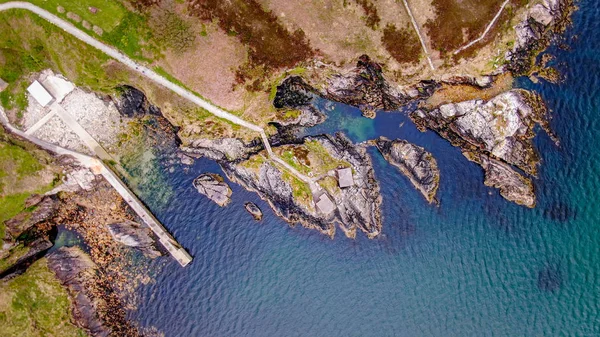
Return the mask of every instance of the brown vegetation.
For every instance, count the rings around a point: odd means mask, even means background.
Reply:
[[[488,88],[482,88],[466,84],[442,84],[441,88],[435,91],[436,92],[421,105],[428,110],[434,109],[444,104],[460,102],[477,99],[481,99],[487,101],[498,95],[511,89],[513,84],[513,76],[509,73],[503,73],[496,78],[492,85]]]
[[[355,0],[356,3],[361,6],[365,14],[364,20],[367,26],[375,31],[377,29],[381,20],[378,14],[377,8],[375,6],[371,1],[367,0]]]
[[[301,28],[291,33],[281,24],[273,13],[265,11],[256,0],[234,0],[230,1],[212,0],[193,0],[188,3],[190,13],[204,20],[211,21],[216,20],[222,30],[237,37],[249,49],[249,58],[247,67],[240,68],[238,72],[238,81],[243,82],[249,79],[255,79],[259,74],[249,74],[257,68],[263,68],[265,72],[272,70],[292,67],[299,62],[309,58],[314,54]]]
[[[88,284],[90,294],[97,298],[97,311],[101,320],[118,336],[140,336],[139,330],[127,320],[126,310],[135,308],[134,290],[138,285],[149,281],[147,259],[131,259],[131,250],[117,243],[110,234],[106,225],[112,223],[134,218],[130,210],[124,201],[108,183],[101,181],[91,192],[83,191],[74,194],[66,193],[60,195],[62,203],[57,216],[51,220],[53,224],[63,224],[81,234],[86,244],[89,248],[89,255],[99,268],[97,276]],[[133,302],[125,303],[123,298],[127,298]]]
[[[504,0],[433,0],[432,4],[436,13],[436,18],[432,20],[428,20],[425,25],[434,48],[442,52],[450,52],[458,48],[469,41],[478,37],[496,14]]]
[[[383,31],[382,42],[385,47],[392,57],[400,63],[416,63],[419,61],[421,53],[421,48],[418,37],[413,29],[405,28],[397,29],[394,24],[388,24]]]
[[[167,9],[160,9],[153,12],[148,22],[153,32],[153,35],[155,39],[160,45],[168,48],[177,53],[182,53],[192,47],[196,39],[196,35],[195,32],[191,31],[191,24],[185,21],[176,13]]]

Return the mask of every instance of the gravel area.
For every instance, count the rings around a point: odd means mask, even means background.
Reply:
[[[31,95],[27,95],[28,101],[28,106],[26,110],[23,114],[23,118],[21,120],[21,127],[19,127],[22,131],[26,131],[30,128],[47,114],[50,112],[49,108],[45,108],[40,105]]]
[[[115,148],[118,140],[118,135],[125,130],[125,123],[122,122],[120,114],[112,102],[106,103],[93,93],[88,93],[76,87],[69,95],[65,97],[61,105],[64,109],[72,115],[83,128],[107,150],[114,153],[113,149]]]
[[[90,155],[94,155],[92,153],[74,132],[69,129],[59,116],[53,116],[48,122],[35,132],[32,136],[37,138],[78,152]]]

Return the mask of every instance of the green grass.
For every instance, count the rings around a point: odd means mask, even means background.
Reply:
[[[23,256],[28,253],[31,248],[30,247],[26,247],[23,243],[19,243],[16,247],[13,247],[10,251],[8,256],[0,260],[0,273],[5,271],[11,267]]]
[[[331,170],[336,169],[340,167],[351,167],[351,164],[346,161],[340,160],[333,157],[319,141],[313,140],[311,141],[306,141],[304,145],[306,146],[309,152],[309,157],[311,161],[311,168],[313,168],[313,174],[316,176],[327,172]]]
[[[63,337],[78,336],[86,336],[85,332],[70,323],[70,302],[66,291],[48,268],[46,260],[41,259],[30,266],[26,273],[7,281],[0,282],[0,337],[19,336],[27,337],[40,336],[59,336]]]
[[[298,161],[295,156],[293,151],[289,150],[285,150],[287,151],[282,151],[280,154],[281,159],[283,160],[295,169],[300,172],[304,174],[309,174],[307,173],[311,172],[311,168],[298,162]]]
[[[136,13],[131,12],[127,12],[120,24],[110,32],[103,34],[101,39],[118,49],[132,58],[143,61],[152,61],[153,57],[160,54],[159,48],[154,43],[149,43],[152,39],[152,34],[149,28],[145,17]]]
[[[113,30],[121,21],[128,11],[117,1],[109,0],[29,0],[27,1],[47,10],[56,15],[62,18],[66,18],[66,12],[72,12],[80,16],[82,19],[100,27],[106,32]],[[91,13],[88,8],[91,6],[100,9],[96,14]],[[57,11],[58,6],[65,8],[65,13],[62,14]],[[0,3],[11,1],[9,0],[0,0]]]
[[[19,193],[3,197],[0,197],[0,239],[4,238],[5,232],[5,227],[4,222],[10,219],[20,213],[24,209],[24,205],[26,200],[32,193]]]
[[[266,162],[267,159],[262,155],[261,154],[257,154],[252,156],[247,160],[241,163],[240,165],[246,168],[251,169],[257,172],[260,168],[261,165]]]
[[[304,182],[291,174],[283,168],[279,168],[282,173],[282,179],[290,184],[290,186],[292,189],[294,200],[298,203],[305,206],[309,209],[312,209],[311,202],[312,198],[312,194],[309,186]]]
[[[1,168],[9,163],[16,173],[17,179],[21,179],[26,176],[34,174],[41,170],[44,166],[33,155],[17,145],[4,143],[0,143],[0,167]],[[7,173],[0,169],[0,178]],[[0,188],[0,194],[2,191]]]
[[[0,240],[4,238],[5,230],[4,222],[21,212],[24,208],[25,201],[32,193],[44,193],[54,187],[58,181],[58,178],[48,184],[37,179],[26,180],[24,183],[22,179],[36,177],[39,172],[47,167],[46,161],[50,158],[45,158],[46,154],[34,149],[30,144],[21,144],[22,142],[12,139],[0,127]]]

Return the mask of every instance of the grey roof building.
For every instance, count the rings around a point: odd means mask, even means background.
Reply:
[[[339,169],[337,170],[339,186],[341,188],[349,187],[354,185],[352,170],[351,168],[342,168],[344,169]]]
[[[334,211],[335,207],[334,203],[330,199],[327,194],[323,193],[319,198],[319,199],[316,204],[318,210],[327,215],[332,213]]]

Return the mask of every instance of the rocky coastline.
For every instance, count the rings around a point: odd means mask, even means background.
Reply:
[[[365,149],[354,144],[341,133],[334,136],[326,135],[303,138],[300,144],[315,142],[319,144],[328,156],[351,168],[353,172],[354,186],[339,188],[334,168],[317,177],[310,183],[305,183],[291,176],[275,162],[267,160],[265,154],[258,153],[245,162],[225,162],[221,164],[229,179],[258,194],[262,199],[266,200],[277,214],[292,225],[298,223],[307,228],[315,229],[331,237],[335,236],[336,224],[350,237],[354,237],[358,228],[370,238],[377,236],[381,231],[381,218],[379,185],[375,177],[371,161]],[[315,201],[320,199],[323,194],[333,203],[330,211],[320,209]],[[302,185],[301,189],[306,188],[306,194],[300,197],[296,184]]]
[[[277,108],[306,108],[310,106],[310,98],[315,95],[357,107],[368,117],[374,118],[376,110],[391,111],[410,104],[418,104],[419,108],[410,114],[410,118],[421,131],[432,130],[462,150],[466,158],[480,165],[485,171],[484,184],[498,188],[502,196],[508,200],[529,207],[535,207],[535,193],[532,180],[536,175],[540,157],[532,143],[535,125],[540,125],[558,145],[558,141],[550,129],[545,105],[538,94],[521,89],[493,90],[496,78],[504,74],[515,76],[541,72],[547,61],[542,60],[540,67],[535,64],[537,57],[570,24],[570,16],[575,7],[572,0],[547,0],[533,6],[524,12],[520,22],[515,28],[517,39],[513,47],[505,55],[506,63],[493,73],[476,75],[446,74],[437,80],[421,80],[415,84],[404,87],[395,86],[384,77],[383,67],[364,55],[360,57],[354,67],[344,70],[321,64],[314,66],[314,72],[325,71],[326,75],[303,78],[295,75],[286,78],[278,88],[275,100]],[[423,104],[425,100],[443,87],[441,86],[462,88],[468,86],[471,92],[481,91],[481,96],[489,96],[491,91],[496,93],[489,98],[452,101],[434,106]]]

